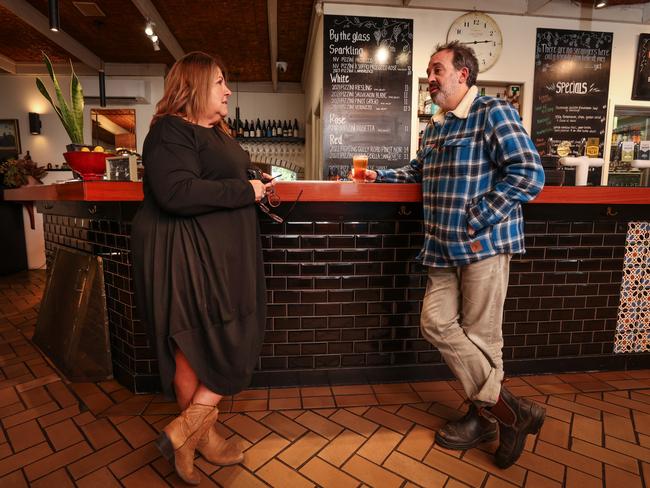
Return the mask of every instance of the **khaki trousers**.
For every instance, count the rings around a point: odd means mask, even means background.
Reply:
[[[465,266],[446,268],[429,268],[428,279],[421,316],[421,329],[424,337],[438,349],[455,376],[461,383],[469,399],[480,404],[491,405],[497,403],[504,374],[502,354],[503,341],[502,330],[503,309],[507,290],[511,255],[500,254]]]

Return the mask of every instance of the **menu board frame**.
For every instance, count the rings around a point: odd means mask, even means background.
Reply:
[[[324,15],[323,100],[322,122],[323,130],[323,179],[346,179],[354,154],[368,154],[370,169],[396,168],[406,165],[410,159],[412,121],[413,49],[413,19],[335,15]],[[381,51],[387,58],[382,62],[377,56]]]
[[[650,100],[650,34],[640,33],[639,37],[633,82],[632,96],[630,97],[634,100]]]
[[[604,32],[538,28],[536,37],[535,70],[533,88],[533,109],[531,129],[531,137],[541,155],[547,154],[549,137],[553,139],[555,145],[562,144],[564,149],[569,148],[572,153],[578,151],[582,140],[598,138],[600,146],[604,144],[613,39],[613,32]]]

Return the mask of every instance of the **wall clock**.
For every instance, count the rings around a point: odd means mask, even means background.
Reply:
[[[479,66],[479,72],[485,71],[495,64],[502,50],[503,43],[501,30],[494,19],[486,14],[481,12],[469,12],[459,17],[454,21],[449,29],[447,36],[447,43],[456,40],[473,49],[478,60]]]

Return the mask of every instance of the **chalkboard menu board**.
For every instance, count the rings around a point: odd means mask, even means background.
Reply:
[[[602,145],[604,140],[613,33],[597,32],[537,28],[533,98],[532,138],[541,155],[547,154],[547,139],[552,138],[556,148],[560,143],[565,150],[570,147],[575,151],[581,139],[598,138],[598,144]]]
[[[410,159],[413,20],[401,19],[326,15],[324,19],[324,42],[323,125],[324,179],[335,179],[347,176],[354,154],[368,154],[370,168],[381,169],[404,166]]]

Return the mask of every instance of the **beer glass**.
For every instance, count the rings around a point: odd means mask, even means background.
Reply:
[[[368,155],[353,155],[353,169],[352,176],[353,180],[358,181],[364,181],[368,164]]]

